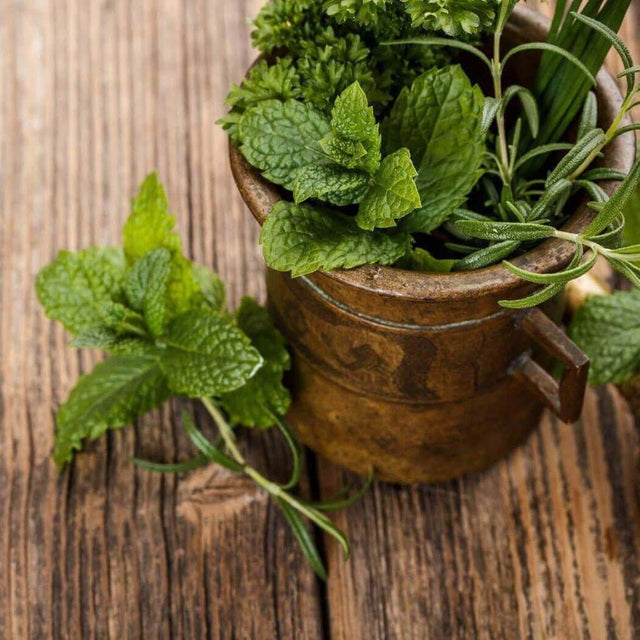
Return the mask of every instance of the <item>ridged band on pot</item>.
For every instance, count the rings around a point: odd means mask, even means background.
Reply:
[[[536,424],[545,403],[565,420],[577,419],[581,406],[589,361],[540,311],[520,313],[504,310],[497,301],[525,296],[534,289],[500,265],[475,271],[446,274],[427,274],[371,265],[347,271],[320,272],[298,279],[270,271],[267,280],[270,304],[292,348],[294,400],[290,418],[304,442],[333,461],[363,474],[373,465],[380,479],[401,482],[438,481],[488,466],[519,443]],[[241,195],[260,225],[275,202],[286,194],[268,182],[232,147],[230,153],[231,167]],[[551,239],[514,261],[518,266],[541,273],[557,271],[567,265],[574,253],[571,244]],[[509,23],[504,40],[508,46],[547,39],[548,21],[534,12],[518,6]],[[597,89],[601,126],[607,126],[618,113],[622,100],[615,80],[605,71],[599,72]],[[635,140],[631,134],[615,139],[606,150],[603,165],[628,172],[635,158]],[[537,363],[539,351],[562,361],[567,370],[560,385]],[[583,231],[595,213],[584,204],[580,205],[565,227],[569,231]],[[611,194],[617,183],[605,182],[600,185]],[[557,320],[558,308],[550,313]]]

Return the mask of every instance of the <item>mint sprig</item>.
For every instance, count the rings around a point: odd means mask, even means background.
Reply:
[[[54,458],[60,469],[70,462],[87,439],[96,439],[109,430],[123,427],[173,397],[197,398],[204,404],[217,426],[221,442],[213,444],[185,417],[182,424],[201,454],[193,460],[169,465],[137,461],[140,466],[152,471],[185,472],[213,461],[233,472],[246,474],[276,499],[317,574],[324,578],[326,571],[301,518],[305,516],[339,541],[348,556],[348,543],[343,533],[322,514],[322,506],[309,504],[289,491],[298,484],[300,473],[300,446],[282,419],[290,406],[290,397],[282,378],[290,363],[285,343],[266,310],[248,297],[234,314],[226,308],[224,286],[217,276],[183,256],[174,218],[170,215],[164,190],[154,173],[143,182],[123,231],[124,249],[88,249],[78,253],[60,252],[56,260],[39,273],[36,284],[37,295],[49,318],[60,321],[75,336],[72,345],[78,348],[101,348],[112,355],[80,379],[58,412]],[[294,458],[291,481],[282,485],[272,482],[248,465],[235,442],[235,425],[265,429],[275,426],[282,432]]]

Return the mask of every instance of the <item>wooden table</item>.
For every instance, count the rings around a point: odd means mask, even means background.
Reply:
[[[100,356],[68,349],[68,336],[43,316],[34,295],[34,274],[61,249],[116,243],[129,199],[145,174],[156,168],[166,185],[189,255],[217,269],[228,283],[233,304],[244,294],[264,295],[258,231],[235,190],[228,167],[225,135],[213,122],[224,113],[223,99],[231,82],[239,80],[252,59],[246,19],[257,11],[261,0],[0,0],[0,636],[11,640],[61,638],[213,638],[387,640],[470,638],[613,638],[628,639],[640,635],[640,522],[635,462],[638,440],[630,413],[614,389],[589,392],[583,421],[568,427],[548,415],[526,445],[488,472],[443,485],[406,489],[380,485],[336,521],[351,535],[354,557],[345,565],[335,544],[324,545],[330,576],[326,585],[316,581],[273,503],[248,483],[214,467],[178,477],[165,477],[136,470],[128,460],[134,454],[168,462],[193,453],[178,424],[179,402],[93,444],[60,476],[51,459],[56,409],[76,379]],[[287,465],[281,442],[247,433],[242,441],[255,465],[277,470]],[[309,455],[306,482],[325,496],[349,479],[347,474]],[[640,7],[636,7],[623,31],[640,61]]]

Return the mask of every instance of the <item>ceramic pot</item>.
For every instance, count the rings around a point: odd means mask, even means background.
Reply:
[[[512,275],[503,266],[450,274],[424,274],[375,265],[346,271],[321,272],[297,279],[269,270],[267,276],[269,302],[278,324],[289,342],[293,357],[293,402],[289,418],[303,442],[327,459],[363,475],[373,466],[379,480],[407,483],[442,481],[489,466],[517,446],[538,423],[541,412],[547,406],[567,423],[580,418],[588,370],[588,359],[542,310],[516,312],[499,307],[498,300],[529,295],[533,287]],[[231,166],[241,195],[258,222],[262,225],[273,204],[287,194],[266,182],[232,146],[230,154]],[[573,255],[570,244],[552,239],[514,261],[521,267],[538,272],[553,272],[566,266]],[[519,7],[512,17],[505,35],[505,46],[546,39],[548,22],[533,11]],[[614,79],[603,70],[597,78],[601,125],[607,125],[615,117],[622,100]],[[627,172],[634,160],[635,148],[633,135],[618,138],[607,149],[604,165]],[[594,213],[583,204],[570,219],[565,229],[576,232],[585,228]],[[554,358],[566,367],[560,383],[545,369]],[[519,58],[521,76],[531,75],[536,60]],[[616,183],[602,183],[610,194]],[[551,316],[558,319],[558,302]]]

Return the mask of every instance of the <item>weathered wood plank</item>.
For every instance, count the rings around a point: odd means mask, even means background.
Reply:
[[[246,17],[255,11],[257,2],[152,0],[95,2],[39,0],[18,3],[0,0],[0,122],[3,133],[0,143],[0,422],[0,638],[273,638],[322,638],[322,618],[317,584],[278,513],[259,491],[229,474],[206,469],[177,479],[136,471],[128,460],[134,454],[170,461],[194,454],[175,422],[180,406],[172,406],[92,445],[61,477],[51,461],[55,410],[81,372],[89,369],[99,356],[68,350],[68,338],[42,315],[32,290],[35,273],[61,249],[118,242],[129,198],[146,173],[156,168],[167,187],[188,252],[197,260],[221,269],[234,305],[244,293],[264,295],[256,231],[232,185],[226,157],[227,139],[213,122],[225,112],[222,100],[231,81],[239,80],[251,57]],[[279,442],[248,438],[245,445],[255,464],[281,472],[288,466]]]
[[[640,520],[635,462],[639,440],[626,406],[616,393],[604,388],[589,395],[584,419],[576,426],[563,425],[548,416],[526,445],[488,472],[443,485],[408,489],[381,486],[337,521],[353,536],[354,552],[349,564],[342,564],[337,548],[329,546],[330,576],[328,594],[332,638],[424,639],[429,638],[631,638],[640,632]],[[348,479],[347,474],[321,463],[321,483],[328,493]]]

